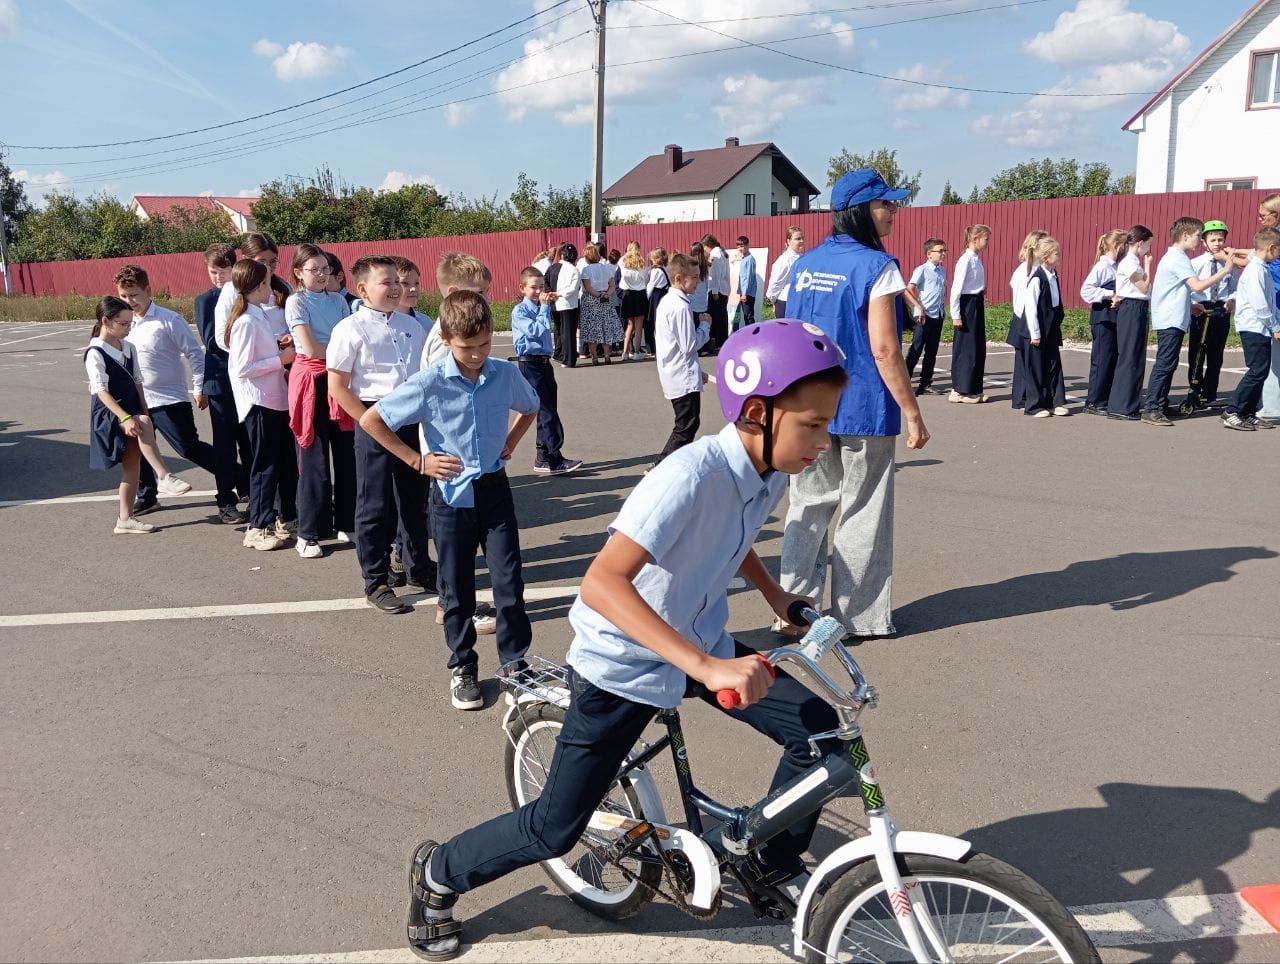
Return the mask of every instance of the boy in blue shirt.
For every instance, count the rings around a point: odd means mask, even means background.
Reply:
[[[537,425],[536,450],[533,472],[540,475],[565,474],[580,468],[582,461],[565,459],[562,453],[564,430],[558,412],[558,388],[552,364],[553,342],[551,306],[557,300],[554,292],[546,292],[544,275],[536,267],[526,267],[519,276],[522,300],[513,306],[511,317],[515,358],[521,373],[535,390],[540,402]]]
[[[1190,325],[1192,292],[1201,293],[1232,273],[1231,259],[1233,252],[1224,248],[1228,263],[1207,278],[1200,277],[1190,260],[1189,253],[1200,246],[1204,223],[1199,219],[1184,217],[1174,222],[1170,229],[1171,246],[1159,262],[1151,288],[1151,324],[1157,335],[1157,355],[1148,379],[1145,408],[1140,417],[1143,423],[1160,427],[1172,427],[1173,423],[1165,413],[1173,375],[1178,365],[1184,337]]]
[[[921,373],[916,395],[932,394],[936,395],[945,394],[944,390],[931,387],[945,312],[946,270],[943,264],[947,251],[944,240],[931,238],[923,242],[926,261],[915,269],[906,290],[906,297],[910,301],[914,298],[915,320],[912,340],[905,363],[909,374],[913,375],[917,361],[921,360]]]
[[[541,797],[525,807],[482,824],[441,845],[426,840],[414,853],[408,935],[413,951],[430,960],[449,960],[460,951],[461,927],[451,914],[458,895],[524,866],[565,854],[579,839],[629,751],[659,709],[678,706],[690,679],[706,687],[700,695],[714,706],[717,690],[734,689],[742,708],[726,711],[784,747],[772,788],[789,783],[813,764],[808,739],[837,726],[835,710],[781,670],[772,683],[762,661],[727,634],[729,580],[739,571],[760,590],[780,619],[798,597],[782,591],[751,546],[786,489],[789,476],[805,470],[831,445],[827,430],[846,384],[840,348],[817,327],[793,322],[766,322],[733,333],[719,352],[717,389],[728,426],[673,453],[641,480],[610,527],[611,537],[588,570],[570,616],[576,635],[569,653],[571,700]],[[765,878],[780,885],[803,872],[802,858],[819,818],[815,813],[770,840],[761,853]]]
[[[489,358],[492,342],[492,313],[486,300],[474,291],[451,292],[441,303],[439,325],[448,356],[411,377],[369,409],[361,419],[361,427],[387,451],[436,483],[429,489],[430,527],[437,548],[437,579],[447,642],[450,648],[451,700],[457,709],[474,710],[483,706],[477,675],[475,563],[477,548],[483,547],[493,590],[500,665],[521,661],[531,644],[531,628],[524,606],[519,534],[513,499],[504,466],[540,410],[537,394],[512,363]],[[428,450],[427,454],[401,440],[399,430],[419,424]],[[508,431],[508,413],[514,409],[519,415]]]
[[[744,235],[737,238],[737,250],[740,256],[738,268],[737,292],[741,315],[741,321],[734,330],[754,324],[757,287],[757,271],[755,259],[750,250],[749,238]]]
[[[1280,337],[1280,311],[1275,284],[1270,270],[1280,259],[1280,235],[1275,228],[1263,227],[1254,237],[1254,250],[1240,275],[1236,293],[1237,307],[1235,321],[1245,358],[1246,370],[1222,416],[1224,427],[1238,431],[1250,431],[1276,428],[1273,423],[1257,416],[1264,385],[1272,365],[1272,346]]]

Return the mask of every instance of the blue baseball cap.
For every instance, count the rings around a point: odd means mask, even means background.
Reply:
[[[872,200],[899,201],[908,198],[911,192],[906,189],[891,189],[875,169],[867,168],[848,172],[839,179],[831,190],[831,209],[837,211],[844,210]]]

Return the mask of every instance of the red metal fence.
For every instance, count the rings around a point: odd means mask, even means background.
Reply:
[[[949,265],[962,253],[965,226],[983,222],[993,229],[992,241],[984,255],[988,276],[988,302],[997,303],[1009,300],[1007,280],[1015,268],[1018,249],[1026,233],[1036,228],[1048,231],[1062,243],[1061,278],[1066,305],[1079,307],[1078,286],[1094,260],[1098,236],[1107,230],[1145,223],[1154,233],[1153,254],[1156,260],[1165,251],[1168,226],[1181,215],[1224,220],[1233,228],[1228,244],[1251,246],[1259,201],[1270,192],[1260,190],[1129,195],[906,208],[899,211],[887,246],[900,260],[905,274],[923,260],[922,243],[931,236],[947,241]],[[552,243],[571,241],[581,249],[587,238],[584,229],[567,228],[482,235],[326,245],[348,265],[361,256],[381,252],[409,257],[424,269],[424,288],[432,284],[434,266],[443,251],[464,250],[482,259],[494,273],[493,299],[515,300],[520,270]],[[200,253],[12,265],[14,292],[24,294],[109,293],[115,272],[125,263],[137,263],[148,271],[154,288],[178,295],[203,291],[209,285]],[[710,231],[729,249],[738,235],[747,235],[755,248],[768,248],[770,261],[782,249],[787,225],[800,225],[812,246],[830,234],[830,214],[818,213],[797,216],[761,217],[614,227],[609,231],[609,246],[621,249],[633,239],[646,251],[658,246],[680,251]],[[290,263],[292,247],[281,247],[281,265]]]

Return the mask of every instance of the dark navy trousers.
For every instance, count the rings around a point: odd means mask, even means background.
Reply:
[[[430,586],[428,531],[426,500],[426,478],[384,448],[357,424],[354,433],[354,452],[356,463],[356,499],[354,522],[357,552],[364,580],[366,596],[388,584],[391,546],[399,525],[403,527],[405,548],[404,562],[409,578],[420,585]],[[419,426],[415,423],[398,430],[397,437],[416,452],[419,447]]]
[[[228,383],[225,392],[208,395],[210,417],[212,428],[212,444],[216,466],[217,502],[220,508],[233,507],[236,502],[235,493],[247,496],[249,485],[249,468],[252,458],[247,431],[239,419],[234,398]]]
[[[277,518],[289,523],[296,519],[297,466],[294,441],[287,412],[254,405],[246,416],[245,425],[249,436],[252,453],[249,490],[249,528],[265,529],[273,526]]]
[[[632,701],[598,688],[571,670],[569,677],[571,700],[541,796],[518,810],[501,815],[444,843],[434,854],[430,870],[432,880],[464,893],[520,868],[565,854],[578,840],[632,747],[658,710],[655,706]],[[769,792],[798,777],[815,764],[807,741],[812,734],[833,730],[838,722],[834,709],[780,669],[766,697],[748,708],[724,711],[784,747]],[[792,877],[803,869],[801,856],[808,847],[820,815],[813,812],[768,842],[761,854],[768,867]],[[837,741],[820,741],[823,753],[837,748]],[[712,695],[699,687],[701,698],[718,707]],[[737,643],[736,656],[750,653]]]
[[[1109,412],[1122,415],[1138,414],[1141,389],[1145,373],[1147,342],[1149,330],[1149,303],[1146,299],[1126,298],[1121,300],[1116,322],[1117,359],[1108,407]]]
[[[1117,363],[1117,337],[1115,315],[1109,308],[1092,309],[1090,319],[1091,334],[1090,367],[1086,405],[1100,409],[1108,409]]]
[[[505,469],[476,478],[473,483],[474,507],[452,507],[445,502],[438,485],[430,485],[430,517],[437,550],[437,579],[440,606],[443,610],[446,641],[450,649],[449,668],[475,670],[479,659],[475,651],[476,633],[473,619],[476,603],[476,549],[484,552],[494,598],[498,653],[500,665],[523,659],[531,643],[531,628],[524,604],[524,588],[518,526],[513,499]]]
[[[199,439],[194,419],[192,403],[186,402],[161,406],[148,410],[156,432],[167,440],[178,456],[194,464],[215,476],[219,493],[219,505],[223,506],[222,493],[226,492],[230,500],[226,504],[234,505],[234,498],[229,495],[236,482],[234,475],[225,469],[221,470],[213,448],[210,444]],[[139,500],[148,501],[157,496],[156,477],[148,462],[142,458],[141,463],[138,496]]]
[[[1178,366],[1185,333],[1179,328],[1166,328],[1157,331],[1157,355],[1148,379],[1145,403],[1145,411],[1152,413],[1162,413],[1167,403],[1174,374]]]
[[[317,380],[314,417],[314,440],[308,448],[297,446],[299,477],[297,500],[299,528],[299,538],[305,541],[317,541],[329,537],[336,529],[353,535],[355,508],[355,470],[354,433],[339,430],[336,423],[330,420],[327,390],[323,380]]]
[[[540,401],[537,423],[536,448],[537,461],[556,467],[563,460],[562,451],[564,436],[563,426],[558,413],[558,387],[550,356],[524,356],[518,362],[519,370],[534,389]]]
[[[1253,332],[1245,331],[1239,333],[1247,371],[1241,379],[1225,410],[1243,417],[1255,416],[1260,406],[1264,383],[1270,369],[1271,337]]]
[[[928,388],[932,383],[937,354],[942,332],[943,316],[931,317],[927,316],[914,322],[912,340],[906,360],[909,376],[914,374],[917,361],[921,364],[920,377],[918,385],[919,389]]]

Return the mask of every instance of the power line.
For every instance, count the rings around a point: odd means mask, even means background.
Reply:
[[[900,0],[902,2],[880,3],[805,11],[799,11],[738,17],[715,18],[701,21],[690,21],[689,24],[697,26],[720,23],[731,23],[801,17],[814,17],[833,14],[854,13],[895,9],[914,6],[961,2],[961,0]],[[627,29],[672,26],[668,23],[650,23],[646,24],[623,24],[610,29]],[[1037,2],[1037,0],[1027,0],[1027,2]]]
[[[978,93],[1020,96],[1066,98],[1093,98],[1127,96],[1149,96],[1152,91],[1123,91],[1099,93],[1082,93],[1027,91],[981,88],[939,83],[893,76],[827,62],[777,49],[766,43],[753,42],[724,32],[703,24],[693,22],[655,7],[643,0],[629,0],[634,3],[684,24],[736,41],[743,45],[758,48],[785,57],[813,65],[887,81],[938,89]]]
[[[557,0],[549,6],[464,43],[416,62],[348,87],[290,105],[236,120],[181,132],[136,139],[94,144],[62,145],[32,145],[4,144],[6,148],[26,150],[82,150],[150,143],[214,131],[291,111],[353,91],[401,74],[460,51],[504,32],[569,3],[574,0]]]

